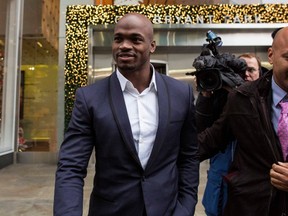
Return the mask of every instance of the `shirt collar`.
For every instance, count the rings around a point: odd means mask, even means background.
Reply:
[[[276,107],[287,94],[287,92],[285,91],[277,85],[272,75],[272,93],[273,103],[275,107]]]
[[[119,81],[120,82],[121,90],[124,91],[127,85],[131,85],[133,86],[131,82],[122,75],[118,69],[117,67],[116,70],[116,74]],[[151,63],[150,66],[152,70],[152,77],[148,88],[150,88],[151,89],[154,85],[154,87],[157,92],[157,88],[155,74],[155,69],[153,65]],[[131,84],[128,84],[129,83]]]

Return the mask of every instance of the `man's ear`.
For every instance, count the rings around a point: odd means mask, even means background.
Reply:
[[[272,47],[269,47],[268,50],[268,60],[270,64],[273,64],[273,51]]]
[[[153,40],[151,43],[150,54],[151,52],[151,54],[155,52],[156,48],[156,42]]]

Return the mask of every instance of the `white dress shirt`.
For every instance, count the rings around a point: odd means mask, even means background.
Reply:
[[[130,123],[132,131],[135,147],[138,153],[139,158],[143,169],[145,169],[153,147],[158,127],[158,109],[159,111],[157,96],[157,88],[155,80],[155,71],[152,65],[153,73],[151,81],[149,85],[143,92],[139,93],[138,91],[129,80],[127,80],[117,69],[116,71],[118,79],[120,83],[122,89]]]

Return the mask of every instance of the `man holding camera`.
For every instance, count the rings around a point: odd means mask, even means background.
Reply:
[[[221,216],[227,201],[227,185],[223,177],[227,174],[233,160],[235,147],[237,142],[234,140],[226,147],[226,149],[221,151],[209,159],[209,169],[207,172],[207,181],[202,201],[207,216]],[[211,126],[215,120],[219,118],[227,99],[228,92],[227,88],[234,88],[238,87],[237,85],[233,86],[224,85],[222,90],[216,90],[213,95],[211,92],[203,91],[198,96],[196,109],[197,113],[196,117],[197,121],[198,131],[202,131],[206,128]],[[243,53],[236,59],[244,60],[246,64],[245,68],[237,68],[235,72],[241,76],[244,81],[252,81],[258,79],[261,74],[261,61],[257,55],[250,53]]]
[[[223,151],[232,140],[237,140],[237,143],[233,161],[228,173],[225,177],[228,187],[228,195],[227,204],[223,214],[229,216],[257,215],[266,216],[279,216],[288,214],[288,148],[287,144],[288,128],[281,130],[283,125],[287,127],[287,122],[283,124],[282,119],[287,117],[287,113],[282,116],[284,104],[287,104],[288,82],[288,27],[280,29],[277,33],[273,33],[274,39],[272,46],[268,51],[269,62],[273,65],[273,70],[267,72],[261,77],[255,81],[251,82],[247,82],[238,87],[233,89],[229,94],[223,112],[213,125],[200,133],[198,137],[200,156],[202,160],[212,157],[220,151]],[[282,139],[283,132],[286,139]]]

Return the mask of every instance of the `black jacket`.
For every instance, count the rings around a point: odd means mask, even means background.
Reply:
[[[283,161],[282,151],[277,137],[275,134],[271,121],[271,90],[272,70],[258,80],[243,84],[229,94],[227,102],[222,115],[212,126],[198,135],[200,156],[201,160],[209,158],[220,150],[225,148],[232,136],[237,139],[237,146],[233,163],[230,171],[226,178],[228,185],[228,201],[224,215],[232,216],[259,216],[279,216],[283,213],[288,214],[287,205],[287,192],[280,191],[271,185],[269,173],[273,163],[277,163],[279,161]]]

